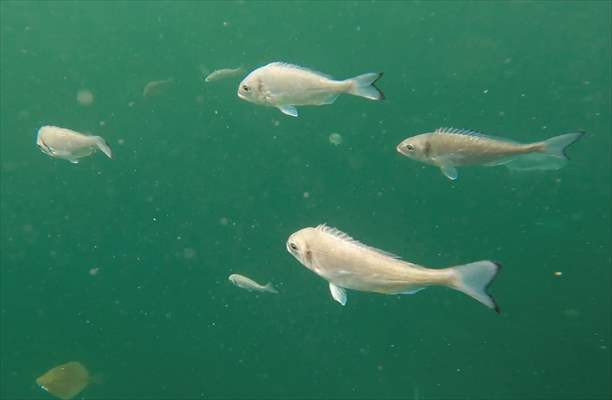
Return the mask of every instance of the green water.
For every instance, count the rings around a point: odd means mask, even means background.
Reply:
[[[610,97],[610,2],[183,2],[0,2],[1,301],[1,397],[9,399],[52,398],[35,384],[35,378],[53,366],[75,359],[105,377],[103,384],[88,386],[77,398],[120,399],[239,398],[573,399],[610,397],[611,140]],[[325,222],[367,243],[427,266],[442,267],[482,259],[500,260],[504,267],[490,289],[503,310],[500,316],[461,293],[433,287],[412,296],[388,296],[350,291],[346,308],[331,300],[326,282],[299,264],[284,248],[290,233]],[[504,168],[467,167],[453,183],[434,168],[401,157],[394,148],[403,138],[441,126],[468,128],[525,142],[583,129],[588,135],[569,149],[570,162],[562,171],[513,173]],[[300,108],[299,119],[237,99],[236,90],[240,77],[204,84],[202,71],[244,65],[248,70],[278,60],[301,64],[344,78],[367,72],[385,71],[379,85],[388,97],[383,103],[343,95],[331,106]],[[36,129],[51,124],[104,136],[113,149],[113,161],[98,153],[76,165],[42,154],[35,145]],[[280,295],[256,295],[230,285],[226,276],[237,272],[277,286]],[[175,83],[155,97],[142,98],[145,83],[173,77]],[[75,94],[85,88],[96,96],[90,107],[78,104]],[[334,147],[327,138],[336,131],[344,142]]]

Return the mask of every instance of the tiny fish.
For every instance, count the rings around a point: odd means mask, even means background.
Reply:
[[[341,81],[334,80],[328,75],[295,65],[279,62],[273,62],[251,72],[239,85],[237,94],[239,98],[256,104],[278,108],[282,113],[295,117],[299,116],[295,106],[308,105],[323,105],[333,103],[340,94],[345,93],[366,98],[372,100],[384,100],[384,94],[373,84],[382,77],[382,73],[369,73]]]
[[[78,163],[79,159],[90,155],[97,149],[101,150],[105,155],[112,159],[112,151],[103,138],[99,136],[90,136],[69,129],[52,126],[43,126],[38,130],[36,143],[42,152],[52,157],[68,160],[72,163]]]
[[[262,285],[247,277],[239,274],[232,274],[227,278],[231,282],[236,286],[249,291],[264,292],[273,293],[275,294],[279,292],[273,287],[272,283],[267,283],[266,285]]]
[[[43,389],[55,396],[63,400],[67,400],[71,399],[77,395],[87,386],[93,382],[97,382],[96,378],[91,376],[88,370],[78,362],[72,361],[67,363],[54,367],[36,379],[36,383]]]
[[[460,291],[499,313],[499,308],[492,296],[486,290],[500,269],[500,264],[486,260],[440,269],[432,269],[401,260],[398,256],[361,243],[340,230],[322,224],[314,228],[310,227],[299,230],[290,236],[286,245],[288,251],[303,265],[327,281],[333,299],[343,305],[347,303],[346,289],[385,294],[412,294],[433,285],[444,286]]]
[[[163,80],[151,81],[146,84],[143,89],[143,97],[151,97],[156,96],[164,92],[170,85],[174,84],[174,78],[168,78],[170,79]]]
[[[440,128],[435,131],[414,136],[403,140],[396,148],[399,153],[409,158],[439,167],[442,173],[452,181],[458,178],[457,166],[478,165],[490,166],[505,165],[510,169],[519,170],[550,170],[562,168],[567,162],[568,158],[565,153],[565,149],[580,138],[585,132],[569,133],[553,137],[547,140],[533,143],[524,144],[501,138],[486,135],[473,131],[451,128]]]
[[[225,68],[214,71],[206,76],[204,80],[206,82],[211,82],[220,80],[235,76],[243,73],[244,69],[242,66],[237,68]]]

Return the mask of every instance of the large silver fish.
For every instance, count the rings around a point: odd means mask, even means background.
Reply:
[[[369,73],[341,81],[334,80],[328,75],[295,65],[279,62],[273,62],[257,69],[248,74],[239,85],[237,94],[239,98],[260,105],[275,107],[285,114],[296,117],[299,115],[295,106],[308,105],[323,105],[333,103],[340,94],[345,93],[373,100],[382,100],[385,96],[374,84],[382,75],[382,73]]]
[[[401,260],[398,256],[366,245],[338,230],[323,224],[314,228],[310,227],[302,229],[292,234],[287,241],[287,250],[302,264],[329,282],[329,286],[332,298],[344,306],[347,301],[346,289],[387,294],[412,294],[433,285],[445,286],[462,292],[498,312],[499,308],[494,300],[487,292],[487,288],[498,272],[500,265],[487,260],[441,269],[432,269]]]
[[[569,133],[553,137],[544,141],[524,144],[501,138],[486,135],[473,131],[451,128],[440,128],[435,131],[414,136],[403,140],[397,147],[397,151],[403,155],[418,161],[437,166],[448,179],[455,180],[459,176],[456,167],[470,165],[482,165],[487,166],[506,165],[509,169],[522,170],[549,170],[562,168],[566,164],[568,159],[564,150],[580,138],[585,132]]]
[[[97,149],[101,150],[107,157],[112,158],[112,151],[103,138],[99,136],[90,136],[69,129],[52,126],[43,126],[38,131],[36,144],[42,152],[52,157],[68,160],[72,163],[78,163],[80,158],[91,155]]]

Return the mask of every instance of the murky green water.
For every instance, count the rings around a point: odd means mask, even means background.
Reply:
[[[1,301],[1,397],[51,399],[33,380],[54,365],[75,359],[104,376],[104,383],[86,388],[81,398],[356,398],[569,399],[610,397],[610,299],[611,237],[610,2],[226,2],[0,2]],[[499,260],[505,266],[491,288],[503,311],[500,316],[460,293],[435,287],[410,297],[350,292],[346,308],[332,301],[326,283],[287,254],[284,241],[295,230],[326,222],[367,243],[399,254],[409,261],[440,267],[481,259]],[[561,171],[516,174],[504,168],[463,168],[456,183],[445,179],[437,169],[400,157],[394,146],[405,137],[443,126],[457,126],[528,142],[583,128],[588,134],[568,151],[573,160]],[[342,78],[373,71],[386,72],[380,84],[388,99],[378,103],[344,95],[331,106],[300,108],[299,119],[236,98],[237,78],[204,84],[201,71],[243,65],[249,69],[278,59],[308,66]],[[76,165],[44,155],[35,146],[36,129],[47,123],[104,136],[114,150],[114,161],[99,153]],[[278,286],[280,295],[255,295],[231,286],[226,277],[235,271]],[[173,77],[176,83],[157,96],[142,98],[145,83]],[[75,96],[84,88],[94,94],[94,104],[81,106]],[[331,132],[343,136],[341,145],[329,144]]]

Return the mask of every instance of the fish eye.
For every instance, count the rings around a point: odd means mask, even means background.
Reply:
[[[405,147],[406,150],[410,151],[414,151],[415,149],[414,145],[410,144],[406,144]]]
[[[289,243],[289,246],[291,250],[296,251],[298,250],[298,246],[294,243],[293,242]]]
[[[243,90],[247,92],[249,91],[249,87],[247,85],[243,85],[242,88]]]

